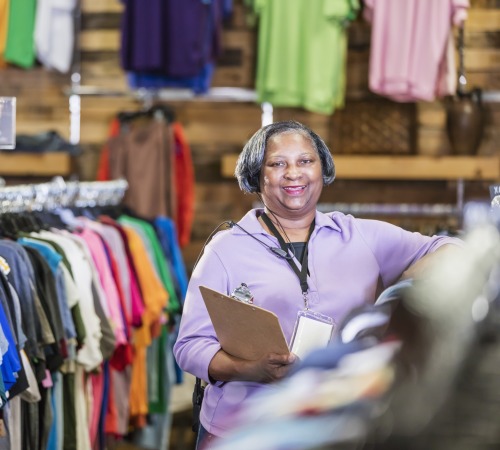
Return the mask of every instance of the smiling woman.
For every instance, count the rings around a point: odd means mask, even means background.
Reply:
[[[236,169],[236,176],[243,191],[257,193],[275,225],[280,228],[288,242],[305,242],[309,227],[315,218],[316,206],[323,187],[333,182],[335,171],[333,160],[327,146],[317,134],[300,123],[286,120],[261,129],[250,139],[240,156]],[[259,219],[264,229],[272,235],[272,232],[263,220],[265,213]]]
[[[284,133],[275,136],[269,141],[260,178],[261,190],[260,195],[268,210],[272,212],[273,216],[285,230],[289,230],[299,242],[304,240],[301,231],[306,232],[315,216],[316,205],[323,187],[322,170],[319,157],[309,138],[297,133]]]
[[[260,129],[250,139],[240,154],[235,173],[242,192],[258,195],[265,207],[251,210],[229,230],[219,231],[206,246],[190,280],[174,354],[181,368],[208,382],[200,415],[200,448],[205,448],[217,437],[222,437],[230,430],[233,414],[244,401],[270,383],[285,377],[296,360],[315,348],[327,345],[351,310],[366,304],[373,304],[380,292],[400,279],[405,272],[417,277],[428,255],[452,244],[461,245],[459,240],[442,236],[431,237],[409,232],[385,222],[359,219],[338,212],[322,213],[317,210],[317,203],[323,187],[333,182],[335,171],[332,155],[322,139],[306,126],[294,121],[273,123]],[[244,283],[251,294],[254,305],[269,310],[277,316],[290,350],[283,354],[268,354],[256,360],[241,359],[225,351],[220,344],[198,287],[204,286],[229,296]],[[312,344],[306,348],[299,342],[302,338]],[[272,247],[282,252],[267,251]]]

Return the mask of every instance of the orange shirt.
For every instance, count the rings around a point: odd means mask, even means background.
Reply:
[[[133,331],[134,360],[132,366],[130,389],[130,416],[136,416],[148,413],[148,396],[146,351],[152,340],[151,331],[155,323],[160,321],[168,300],[168,294],[158,277],[152,264],[141,236],[130,226],[123,225],[123,229],[126,235],[139,283],[143,296],[145,309],[143,314],[141,327]]]
[[[0,67],[6,67],[6,63],[3,57],[5,51],[7,34],[8,27],[9,5],[9,0],[0,0]]]

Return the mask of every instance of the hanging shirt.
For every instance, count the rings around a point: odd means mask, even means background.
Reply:
[[[70,70],[73,58],[74,44],[74,12],[77,2],[76,0],[37,0],[37,5],[34,36],[37,59],[46,67],[64,73]]]
[[[207,93],[211,85],[212,78],[215,70],[215,64],[210,62],[204,65],[199,74],[189,77],[173,77],[146,72],[128,72],[127,77],[128,83],[131,88],[136,89],[140,88],[159,89],[167,87],[171,88],[186,89],[192,90],[194,94],[202,94]]]
[[[175,272],[177,281],[179,285],[180,295],[180,301],[183,302],[187,290],[188,278],[182,253],[177,238],[177,234],[175,229],[175,225],[171,219],[164,217],[157,217],[154,221],[155,228],[158,235],[159,240],[164,252],[171,261],[173,269]]]
[[[6,61],[17,65],[24,68],[31,68],[35,61],[35,54],[33,40],[36,5],[36,0],[15,0],[10,2],[7,37],[4,57]]]
[[[467,16],[468,0],[442,0],[438,1],[426,0],[366,0],[364,13],[366,18],[372,23],[369,75],[369,86],[371,91],[398,101],[431,101],[435,99],[436,88],[439,84],[439,71],[442,60],[446,56],[449,36],[452,25],[458,25],[464,21]]]
[[[100,320],[95,311],[92,290],[91,286],[92,280],[91,268],[83,253],[75,242],[68,238],[58,234],[46,231],[41,231],[40,236],[48,240],[55,242],[63,248],[70,264],[74,277],[74,281],[78,289],[81,312],[85,320],[86,336],[85,344],[77,353],[77,360],[88,372],[99,366],[103,358],[99,345],[102,334],[100,326]]]
[[[0,67],[5,67],[6,64],[4,60],[4,55],[6,44],[7,33],[8,27],[9,5],[9,0],[0,0]]]
[[[168,294],[168,300],[167,309],[169,313],[174,314],[180,311],[180,306],[178,298],[174,288],[173,278],[169,268],[158,238],[153,226],[143,220],[124,215],[119,218],[119,222],[133,228],[140,234],[143,239],[144,244],[152,262],[152,267],[154,267],[159,278]]]
[[[180,2],[176,0],[151,0],[147,2],[140,0],[126,0],[122,24],[121,54],[122,66],[126,71],[149,72],[174,77],[192,77],[197,76],[207,63],[213,60],[220,50],[220,30],[222,18],[221,0],[184,0]]]
[[[147,253],[146,247],[140,235],[130,226],[122,224],[134,262],[144,302],[145,309],[143,314],[141,327],[135,330],[133,334],[134,352],[134,362],[132,369],[129,398],[131,415],[142,419],[149,411],[148,402],[147,347],[151,345],[154,337],[152,330],[158,327],[162,317],[163,311],[167,303],[168,295],[157,275],[154,267]]]
[[[144,122],[139,121],[129,124],[128,130],[123,130],[121,134],[109,140],[108,144],[109,152],[109,163],[111,179],[125,178],[129,184],[124,199],[124,204],[133,209],[138,215],[150,218],[160,215],[175,216],[176,209],[175,202],[175,186],[173,182],[175,161],[173,153],[173,134],[170,125],[163,120],[149,119]]]
[[[253,4],[255,12],[259,15],[258,50],[256,86],[259,102],[271,102],[275,106],[301,107],[318,113],[331,114],[335,108],[343,106],[345,89],[345,68],[347,45],[346,28],[349,22],[355,18],[359,7],[357,0],[255,0]]]
[[[62,365],[63,361],[67,356],[67,344],[64,335],[64,329],[62,317],[58,305],[56,284],[54,276],[47,262],[37,250],[30,246],[24,246],[29,256],[36,275],[35,278],[37,294],[41,304],[47,316],[50,327],[56,343],[46,347],[47,361],[47,368],[52,371],[57,369]]]
[[[34,276],[27,255],[22,256],[23,247],[14,241],[4,240],[0,240],[0,257],[4,258],[8,264],[10,269],[7,274],[7,278],[16,291],[20,299],[22,321],[24,330],[28,339],[26,343],[25,350],[29,358],[34,358],[41,359],[43,355],[39,347],[43,341],[41,334],[41,326],[36,312],[34,294],[31,283]]]
[[[86,242],[98,271],[102,286],[104,290],[110,318],[112,322],[112,327],[114,331],[116,340],[116,347],[115,352],[122,351],[124,346],[127,346],[127,342],[123,317],[121,313],[121,306],[116,285],[112,275],[111,269],[101,239],[97,233],[87,228],[85,228],[77,233]]]
[[[22,368],[18,353],[16,347],[13,331],[9,323],[6,310],[0,302],[0,326],[2,330],[3,337],[5,337],[7,345],[3,346],[6,351],[2,350],[2,363],[0,367],[2,377],[6,391],[7,391],[13,387],[17,381],[17,374]]]
[[[68,301],[63,271],[61,266],[62,256],[55,252],[48,244],[28,238],[22,238],[18,240],[21,245],[33,247],[44,257],[52,271],[54,277],[59,309],[64,328],[66,340],[76,338],[76,332],[70,309],[71,306]]]
[[[176,216],[177,238],[181,247],[185,247],[190,241],[193,222],[194,218],[195,186],[194,170],[190,146],[185,134],[183,126],[180,122],[173,122],[172,126],[175,144],[175,181],[177,197],[177,212]]]
[[[134,260],[131,252],[126,233],[123,229],[122,225],[111,218],[107,216],[101,216],[99,221],[115,229],[119,234],[122,240],[124,249],[126,254],[126,262],[130,283],[131,313],[131,323],[133,327],[140,327],[142,324],[142,315],[144,311],[144,302],[141,289],[139,284],[137,272],[134,265]]]

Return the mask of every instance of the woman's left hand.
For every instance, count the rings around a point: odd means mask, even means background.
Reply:
[[[257,361],[248,362],[248,373],[257,381],[264,383],[276,381],[284,377],[288,372],[293,364],[298,358],[292,353],[287,354],[289,355],[277,354],[272,353],[267,355]]]
[[[263,383],[267,383],[281,379],[286,375],[295,361],[299,359],[293,353],[281,354],[271,353],[263,356],[261,359],[253,361],[241,359],[230,355],[221,349],[214,357],[210,363],[209,368],[209,375],[211,379],[218,381],[251,381]]]

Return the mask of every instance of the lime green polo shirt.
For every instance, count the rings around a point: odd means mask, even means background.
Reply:
[[[36,7],[36,0],[11,0],[9,6],[9,11],[8,26],[4,58],[8,62],[24,68],[29,68],[33,66],[35,59],[34,32]]]
[[[359,8],[359,0],[247,0],[259,18],[256,88],[259,102],[269,102],[275,106],[301,107],[319,113],[330,114],[338,107],[343,106],[345,93],[345,73],[347,46],[347,36],[346,29],[350,21],[355,18]]]

